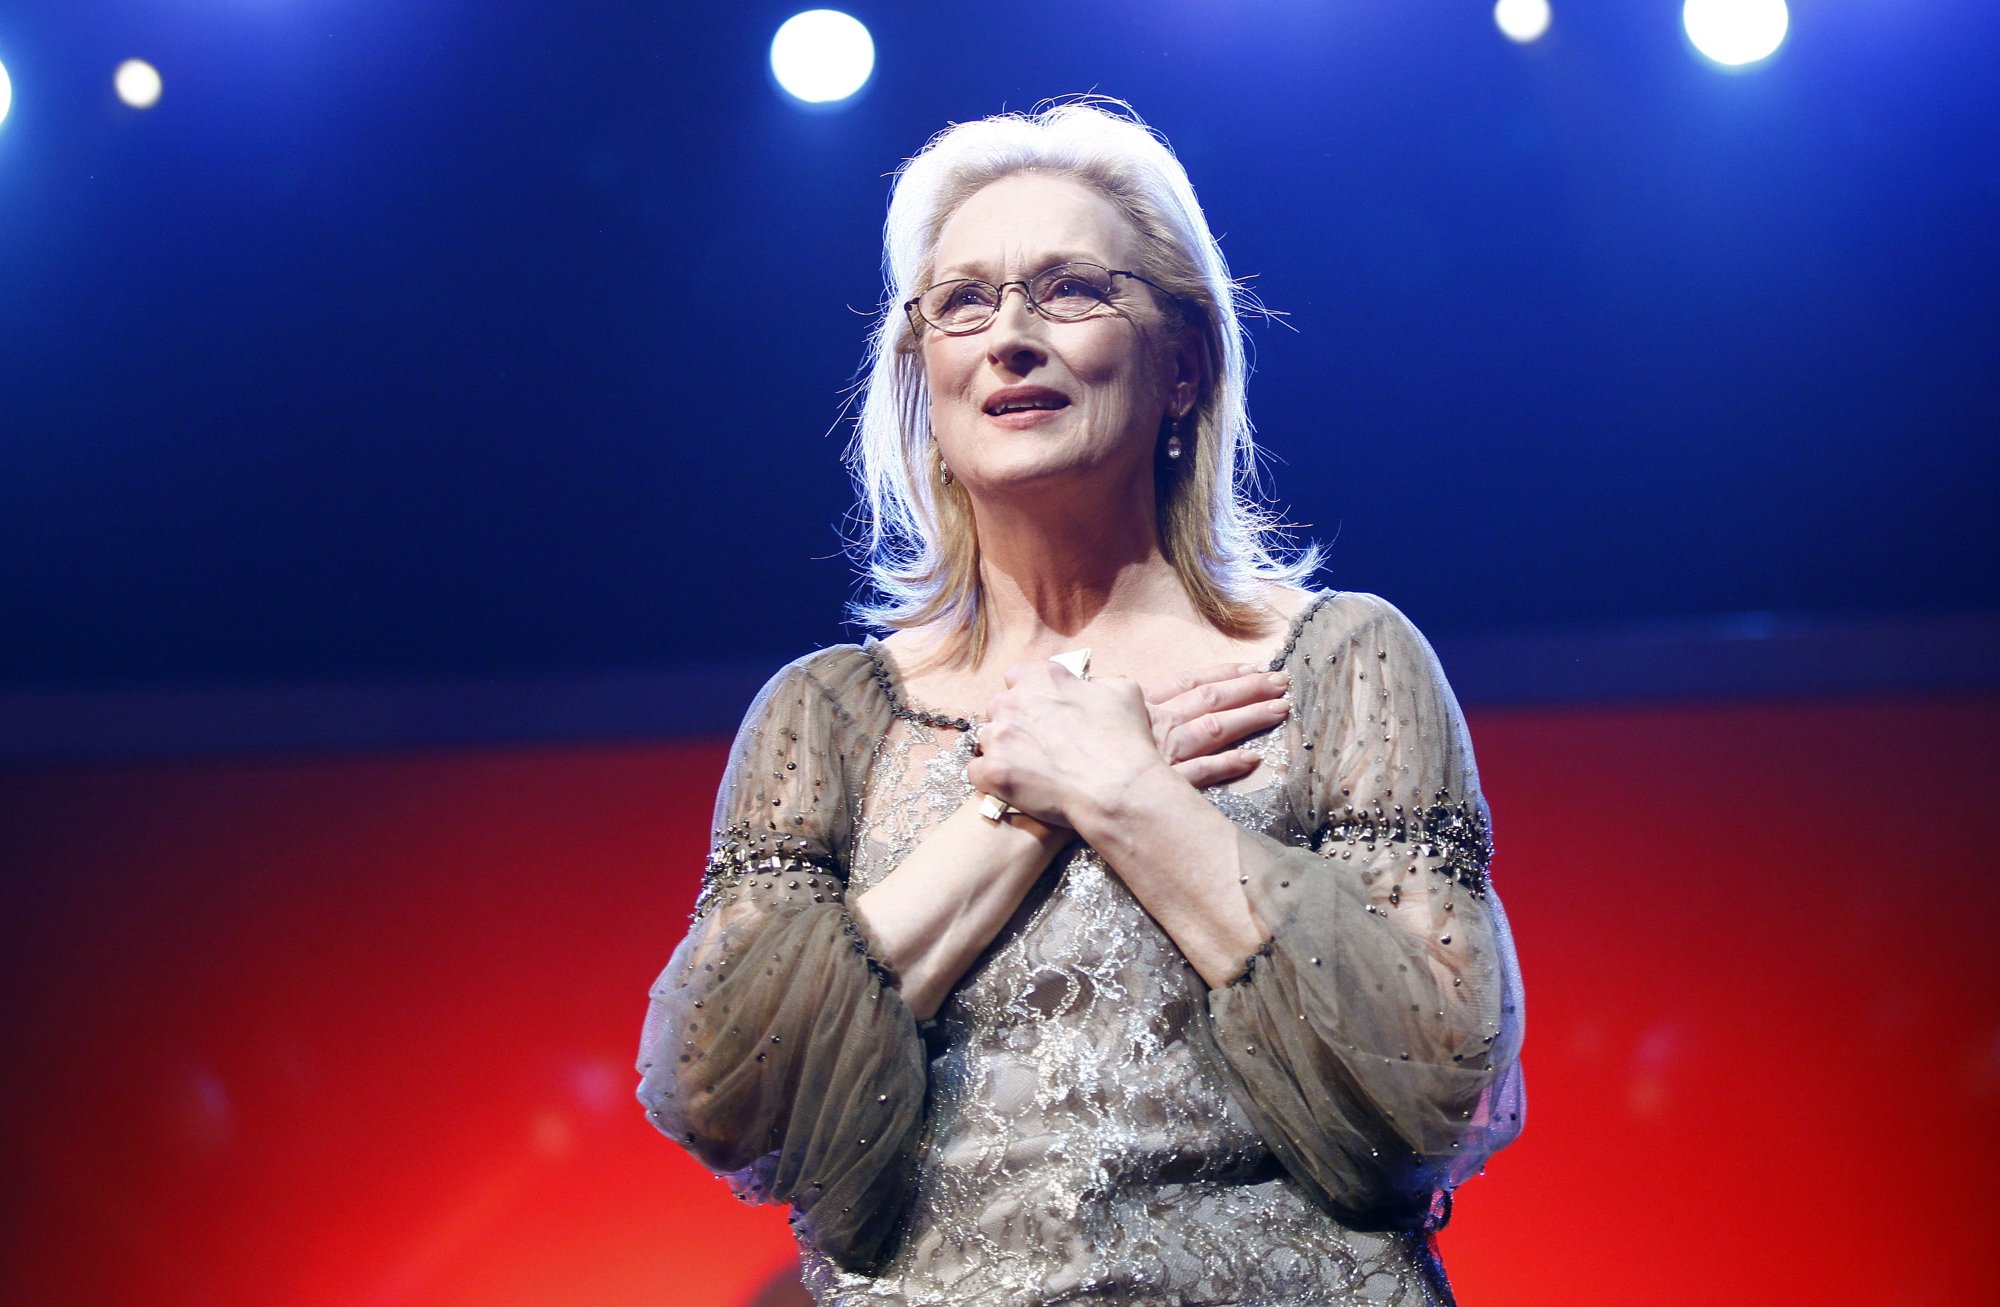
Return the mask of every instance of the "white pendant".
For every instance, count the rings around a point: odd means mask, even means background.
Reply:
[[[1080,679],[1088,679],[1087,675],[1092,652],[1090,647],[1066,652],[1053,656],[1051,660],[1064,668]]]

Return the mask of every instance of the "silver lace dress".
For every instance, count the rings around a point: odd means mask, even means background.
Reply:
[[[640,1054],[640,1097],[654,1123],[752,1200],[790,1203],[808,1288],[839,1307],[1089,1303],[1195,1305],[1427,1304],[1453,1301],[1429,1234],[1448,1216],[1451,1191],[1521,1128],[1521,987],[1504,915],[1488,881],[1488,822],[1462,717],[1427,643],[1397,610],[1371,595],[1320,595],[1297,621],[1271,666],[1291,672],[1289,719],[1252,743],[1266,761],[1243,790],[1210,791],[1239,829],[1243,883],[1272,938],[1231,983],[1211,990],[1094,851],[1077,843],[1056,858],[1017,913],[928,1024],[916,1021],[845,907],[969,797],[964,724],[909,703],[879,645],[829,647],[783,669],[758,697],[735,744],[717,810],[714,845],[692,927],[655,985]]]

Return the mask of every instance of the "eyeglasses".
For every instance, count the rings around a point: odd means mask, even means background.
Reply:
[[[1062,263],[1031,277],[996,284],[973,278],[954,279],[935,284],[903,305],[915,330],[922,322],[950,336],[972,334],[984,329],[992,322],[1009,287],[1022,286],[1029,309],[1050,321],[1078,321],[1116,307],[1116,278],[1126,278],[1144,283],[1172,298],[1170,293],[1134,271],[1111,269],[1088,263]]]

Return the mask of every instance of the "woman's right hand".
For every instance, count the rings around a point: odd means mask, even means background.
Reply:
[[[1287,674],[1232,662],[1182,674],[1162,683],[1142,686],[1158,748],[1166,762],[1198,789],[1231,783],[1252,773],[1261,762],[1255,753],[1236,747],[1240,741],[1280,724],[1289,713]]]

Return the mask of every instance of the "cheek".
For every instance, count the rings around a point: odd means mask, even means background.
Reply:
[[[958,435],[968,427],[972,417],[968,405],[976,374],[976,361],[967,357],[965,351],[953,347],[959,342],[948,338],[939,342],[926,345],[921,356],[928,394],[927,417],[932,439],[956,449],[959,445]]]
[[[975,373],[976,357],[963,348],[959,338],[941,338],[925,345],[922,356],[927,386],[933,401],[959,396],[968,391]]]
[[[1156,356],[1158,352],[1146,337],[1107,323],[1107,329],[1084,341],[1079,341],[1069,360],[1072,371],[1081,379],[1110,384],[1125,392],[1151,385],[1160,374]]]

